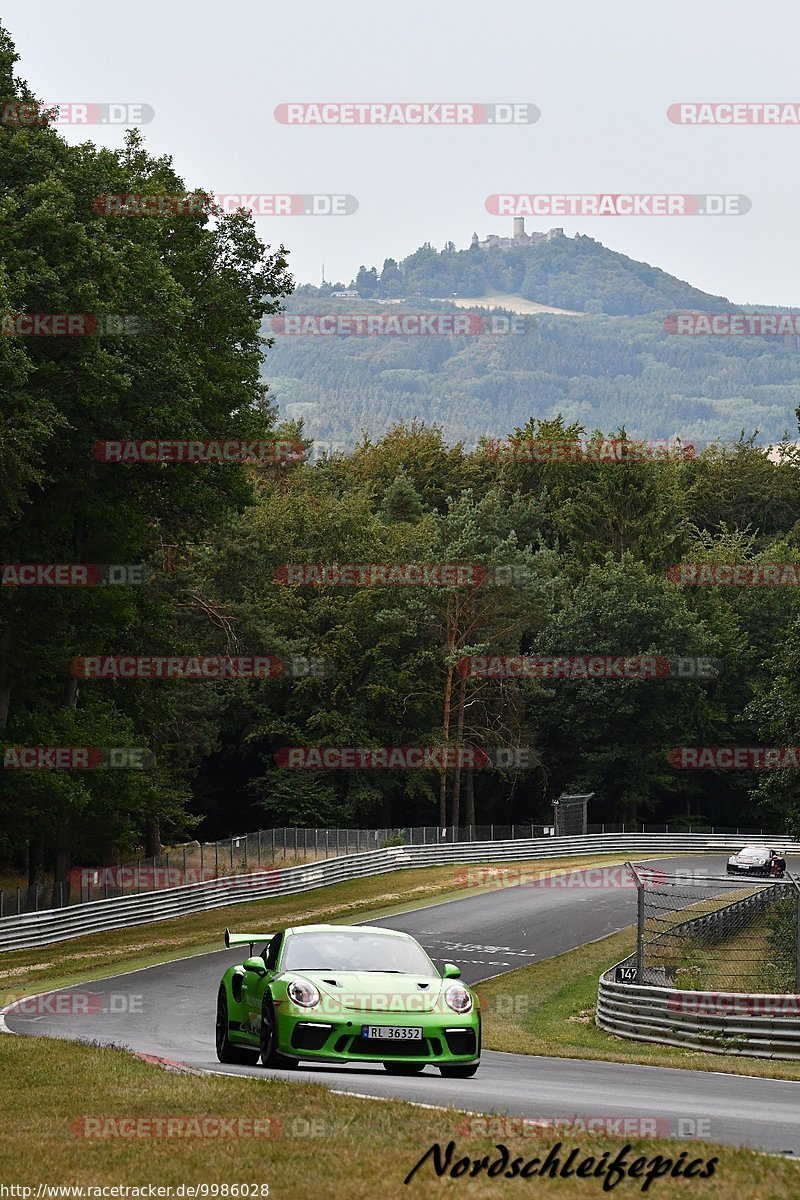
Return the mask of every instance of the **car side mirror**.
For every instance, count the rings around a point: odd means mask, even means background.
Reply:
[[[450,963],[446,963],[443,967],[442,975],[444,979],[461,979],[461,970],[454,964]]]
[[[258,956],[254,956],[246,959],[243,965],[245,971],[249,971],[259,976],[264,976],[268,972],[263,959]]]

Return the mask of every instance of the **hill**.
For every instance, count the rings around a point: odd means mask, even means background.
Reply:
[[[787,431],[795,435],[800,363],[796,337],[689,337],[667,332],[665,317],[679,310],[707,312],[748,311],[719,296],[710,295],[656,267],[630,259],[585,236],[568,238],[553,230],[530,243],[498,238],[459,251],[450,243],[440,252],[427,244],[400,262],[387,258],[382,269],[362,267],[350,285],[300,286],[287,303],[286,313],[339,314],[465,313],[505,316],[505,329],[526,305],[543,309],[519,319],[517,333],[470,336],[303,336],[279,335],[267,359],[266,376],[283,417],[304,416],[306,431],[316,439],[347,448],[365,431],[374,436],[413,418],[442,425],[448,440],[464,439],[471,446],[480,434],[502,436],[531,417],[563,417],[606,432],[624,425],[633,436],[704,441],[729,440],[758,429],[760,440],[777,442]]]

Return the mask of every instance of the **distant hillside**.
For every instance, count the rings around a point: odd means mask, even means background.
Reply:
[[[387,258],[381,271],[362,267],[353,283],[299,288],[287,303],[287,313],[389,314],[464,311],[465,298],[493,312],[501,295],[510,309],[522,307],[518,298],[584,315],[528,315],[518,335],[440,336],[278,336],[267,358],[266,377],[283,416],[303,416],[309,435],[342,446],[352,445],[364,431],[376,437],[394,424],[415,418],[442,425],[448,440],[464,439],[471,446],[481,433],[501,437],[533,417],[562,416],[608,432],[624,425],[633,436],[656,438],[678,436],[699,441],[736,438],[742,430],[760,432],[759,440],[777,442],[785,432],[797,436],[796,410],[800,393],[800,352],[794,337],[688,337],[667,333],[663,318],[678,309],[727,312],[737,308],[724,298],[709,295],[659,269],[611,251],[589,237],[557,237],[540,244],[437,251],[426,245],[398,264]],[[358,297],[335,298],[334,291],[358,290]]]
[[[427,243],[399,263],[387,258],[382,269],[362,267],[349,287],[357,289],[361,298],[408,298],[414,296],[449,298],[453,296],[482,297],[498,292],[512,293],[544,305],[583,312],[616,315],[642,315],[659,310],[680,308],[707,311],[732,307],[724,297],[709,295],[661,270],[611,250],[588,236],[569,237],[549,234],[546,241],[515,243],[509,238],[458,251],[451,242],[440,252]]]

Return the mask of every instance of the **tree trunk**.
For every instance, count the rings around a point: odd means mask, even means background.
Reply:
[[[27,864],[28,886],[27,904],[29,909],[35,909],[37,902],[37,896],[42,897],[44,886],[44,857],[45,851],[44,838],[40,833],[29,839],[27,850]]]
[[[466,692],[466,675],[462,673],[459,684],[457,701],[456,740],[457,754],[453,777],[453,786],[451,810],[452,815],[451,820],[454,840],[456,839],[460,823],[461,758]]]
[[[159,818],[155,816],[151,816],[147,818],[145,829],[145,858],[154,858],[161,854],[160,824]]]
[[[70,871],[72,866],[70,817],[66,812],[61,812],[56,840],[56,850],[55,867],[51,903],[51,907],[55,908],[69,903]]]
[[[474,827],[476,823],[475,818],[474,791],[474,775],[472,766],[467,766],[465,784],[466,800],[465,823],[468,827]]]
[[[0,729],[6,729],[10,703],[11,683],[10,658],[13,638],[10,624],[6,624],[0,633]]]
[[[445,686],[443,720],[443,727],[445,751],[448,747],[452,696],[453,666],[448,665]],[[443,766],[440,773],[439,820],[439,829],[443,829],[446,825],[447,768]]]

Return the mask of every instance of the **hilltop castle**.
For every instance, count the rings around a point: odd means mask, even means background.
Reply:
[[[479,240],[477,233],[473,233],[471,241],[471,249],[486,249],[494,247],[508,247],[546,243],[565,236],[563,227],[553,228],[546,232],[533,232],[528,235],[525,231],[525,217],[513,217],[513,237],[501,237],[490,233],[484,241]]]

